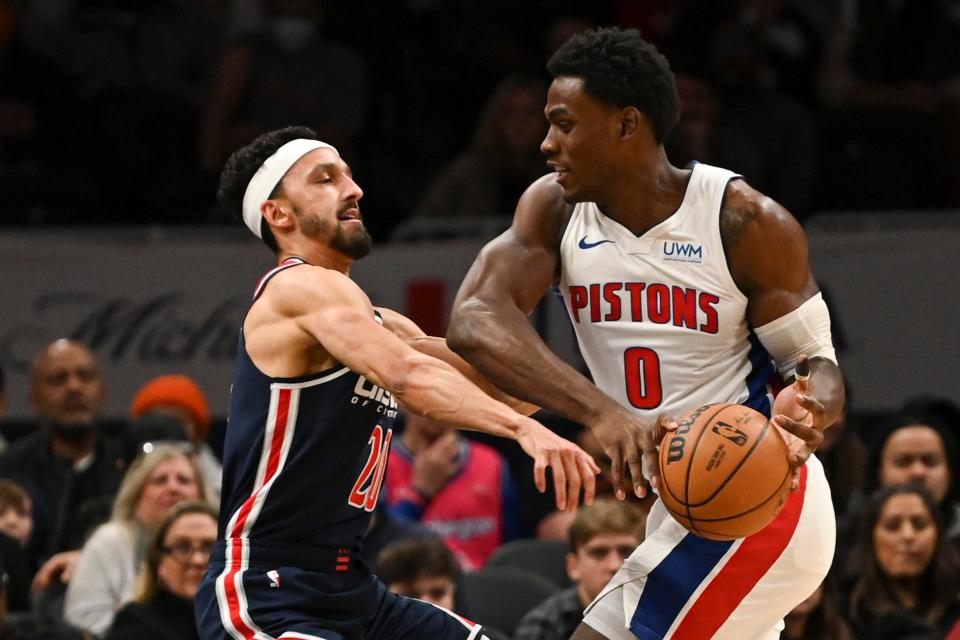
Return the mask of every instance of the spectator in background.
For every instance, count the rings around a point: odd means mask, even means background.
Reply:
[[[26,549],[30,544],[33,530],[33,514],[32,501],[27,493],[20,485],[10,480],[0,480],[0,532],[16,540]]]
[[[0,477],[13,479],[27,490],[33,501],[37,560],[50,559],[41,570],[40,580],[43,585],[66,568],[68,556],[53,555],[79,548],[88,533],[83,510],[93,504],[112,500],[121,482],[123,471],[119,444],[100,431],[100,415],[105,399],[105,388],[95,356],[86,346],[74,340],[60,339],[47,346],[34,360],[31,369],[30,399],[39,424],[35,431],[14,443],[0,459]]]
[[[209,562],[210,554],[216,542],[217,528],[217,511],[207,503],[199,501],[186,501],[177,505],[166,515],[151,538],[144,565],[140,574],[137,592],[132,601],[120,609],[107,635],[105,640],[182,640],[199,639],[194,614],[193,597]]]
[[[810,597],[792,610],[784,619],[785,628],[780,635],[780,640],[854,640],[851,629],[840,612],[839,596],[837,592],[834,580],[831,573]]]
[[[960,470],[958,455],[958,443],[951,428],[939,416],[904,408],[892,416],[885,426],[875,438],[870,449],[867,468],[866,490],[868,495],[878,488],[896,484],[917,483],[925,486],[943,512],[946,537],[953,539],[960,537],[960,506],[958,502],[958,474]]]
[[[530,77],[511,75],[502,80],[487,99],[474,130],[470,146],[443,168],[427,187],[423,198],[415,210],[415,215],[447,219],[474,216],[502,216],[506,222],[513,213],[517,201],[528,185],[548,171],[538,146],[546,131],[542,110],[546,87],[540,80]]]
[[[261,133],[297,122],[312,127],[320,138],[337,148],[344,157],[361,157],[358,151],[367,102],[367,73],[361,56],[354,50],[331,40],[323,34],[324,3],[319,0],[263,0],[261,5],[265,19],[260,30],[227,46],[209,92],[201,129],[201,167],[211,172],[219,169],[231,151],[249,142]]]
[[[943,519],[932,495],[924,486],[916,485],[887,485],[871,497],[863,514],[855,556],[855,576],[844,591],[850,597],[844,609],[857,637],[874,640],[914,638],[931,639],[944,637],[960,617],[960,561],[956,548],[946,540]]]
[[[375,573],[390,591],[403,596],[420,599],[452,611],[456,610],[455,601],[458,580],[460,576],[460,567],[452,552],[442,540],[432,537],[411,538],[393,543],[383,549],[377,559]]]
[[[219,503],[222,474],[222,465],[206,441],[210,428],[210,414],[206,397],[194,380],[185,375],[166,375],[152,379],[139,389],[134,396],[130,409],[131,417],[137,420],[154,415],[167,416],[176,420],[182,427],[187,438],[192,445],[199,465],[206,483],[209,500],[215,504]]]
[[[636,505],[609,498],[603,498],[579,510],[569,529],[570,552],[567,556],[567,572],[574,586],[555,594],[527,614],[520,622],[514,634],[514,640],[568,640],[582,620],[584,608],[597,596],[643,539],[644,514]]]
[[[397,518],[420,522],[440,536],[455,554],[464,571],[481,568],[494,550],[504,542],[519,537],[516,502],[517,490],[507,464],[497,451],[486,445],[468,440],[455,430],[428,418],[404,411],[405,425],[401,436],[392,445],[385,484],[387,505]]]
[[[119,606],[129,601],[133,595],[137,576],[146,555],[149,538],[172,508],[184,500],[207,500],[202,475],[194,459],[176,445],[159,445],[136,461],[125,476],[116,499],[111,520],[96,530],[80,552],[66,595],[64,614],[67,622],[100,636],[108,629]]]

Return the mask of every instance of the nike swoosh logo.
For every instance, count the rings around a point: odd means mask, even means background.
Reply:
[[[593,243],[587,242],[587,237],[586,235],[580,239],[578,244],[579,248],[584,249],[589,249],[600,245],[606,243],[615,243],[614,241],[606,239],[598,241]]]

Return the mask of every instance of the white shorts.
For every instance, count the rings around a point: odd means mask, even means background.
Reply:
[[[672,518],[658,499],[648,516],[646,538],[586,610],[583,622],[610,640],[697,640],[704,639],[747,640],[777,640],[784,616],[816,589],[828,572],[834,554],[836,527],[830,492],[821,463],[812,455],[801,472],[800,486],[791,495],[781,514],[758,534],[733,541],[713,541],[691,534]]]

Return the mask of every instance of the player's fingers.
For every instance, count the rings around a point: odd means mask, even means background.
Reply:
[[[610,455],[611,461],[611,479],[617,499],[624,500],[626,496],[624,488],[625,484],[623,469],[623,454],[620,448],[619,447]]]
[[[577,459],[581,475],[583,479],[584,501],[585,506],[593,504],[596,491],[596,474],[600,472],[593,470],[597,466],[591,457],[583,452]]]
[[[798,359],[797,365],[795,369],[795,377],[798,393],[808,393],[810,389],[810,377],[809,360],[807,354],[801,354]]]
[[[791,491],[795,491],[799,488],[801,472],[800,469],[802,468],[799,466],[795,466],[793,470],[792,478],[791,483]]]
[[[567,501],[565,505],[566,510],[571,511],[575,511],[579,504],[582,486],[582,482],[579,468],[577,462],[577,457],[576,452],[572,449],[566,449],[561,454],[567,480]]]
[[[558,451],[551,451],[549,464],[552,470],[554,485],[556,496],[556,505],[559,510],[565,510],[567,498],[567,478],[562,457]]]
[[[547,462],[543,453],[539,451],[534,460],[534,478],[536,487],[540,493],[544,493],[546,490],[546,470]]]
[[[816,417],[824,416],[825,411],[825,406],[819,401],[811,395],[803,393],[797,395],[797,400],[800,405]]]
[[[823,433],[819,430],[811,426],[792,419],[782,414],[777,414],[773,419],[774,424],[801,439],[814,451],[823,440]]]
[[[646,455],[642,447],[638,444],[633,451],[628,454],[627,459],[633,483],[633,489],[636,496],[642,498],[646,496],[648,491],[649,486],[647,481],[642,472],[642,458]]]

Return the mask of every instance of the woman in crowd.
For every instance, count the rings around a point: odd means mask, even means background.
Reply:
[[[851,630],[840,612],[839,598],[832,573],[826,579],[811,596],[792,610],[784,619],[785,628],[780,636],[780,640],[854,640]]]
[[[195,460],[176,445],[160,445],[133,463],[124,478],[115,501],[111,520],[97,529],[82,549],[66,594],[64,618],[72,624],[97,635],[103,634],[111,624],[116,610],[133,596],[137,575],[145,558],[150,537],[170,510],[184,500],[206,500],[203,478]]]
[[[217,529],[216,510],[206,502],[188,501],[179,504],[170,511],[160,524],[148,547],[146,561],[141,573],[137,592],[132,601],[119,610],[112,626],[106,636],[106,640],[185,640],[198,639],[192,599],[207,566],[211,551],[216,541]]]
[[[946,541],[943,518],[931,493],[920,484],[886,486],[872,496],[864,511],[854,561],[855,577],[845,592],[850,598],[844,609],[857,637],[874,639],[941,638],[954,626],[960,615],[960,557],[955,547]]]

